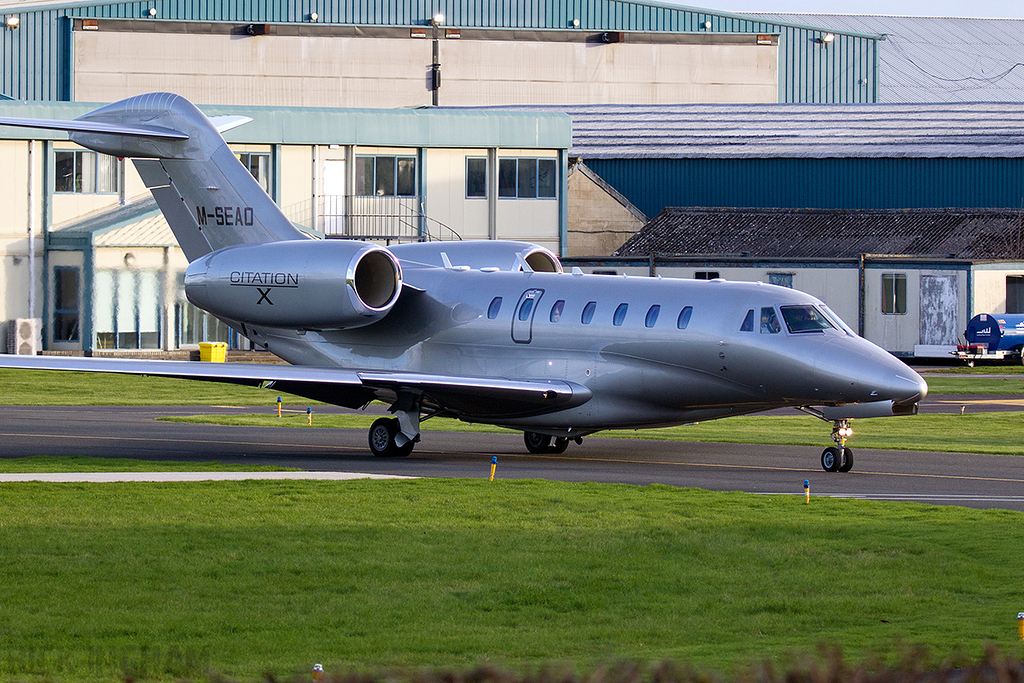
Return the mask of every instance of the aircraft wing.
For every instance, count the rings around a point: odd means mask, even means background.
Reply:
[[[592,393],[584,386],[564,381],[514,380],[436,375],[415,373],[368,371],[344,368],[231,363],[203,363],[167,360],[0,355],[0,368],[36,369],[158,376],[255,386],[266,385],[278,390],[350,408],[359,408],[375,398],[391,403],[401,394],[422,395],[426,402],[464,418],[515,417],[543,414],[576,406],[588,401]]]

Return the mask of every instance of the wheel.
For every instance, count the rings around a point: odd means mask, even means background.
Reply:
[[[552,437],[549,435],[526,431],[524,434],[524,442],[528,451],[533,454],[538,454],[550,452]]]
[[[404,457],[410,454],[414,446],[412,442],[400,447],[395,442],[395,438],[399,431],[399,423],[397,418],[379,418],[372,425],[368,433],[368,439],[369,447],[374,456],[381,457]]]
[[[824,470],[828,472],[836,472],[839,465],[839,456],[838,449],[834,447],[828,447],[822,452],[821,459],[821,464]]]
[[[559,437],[554,439],[553,444],[549,448],[549,452],[559,454],[565,452],[568,446],[569,442],[569,438],[563,438]]]
[[[853,466],[853,456],[852,449],[848,448],[844,448],[843,461],[837,470],[837,471],[842,473],[849,472]]]

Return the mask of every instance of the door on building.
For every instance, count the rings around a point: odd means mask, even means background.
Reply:
[[[323,230],[326,235],[345,235],[344,215],[345,197],[345,160],[328,159],[323,161]]]
[[[958,290],[958,276],[954,275],[922,275],[920,281],[920,345],[953,345],[957,344],[959,295]]]
[[[531,289],[525,291],[520,298],[514,313],[512,323],[512,338],[515,343],[529,344],[532,340],[532,323],[544,290],[538,289]]]

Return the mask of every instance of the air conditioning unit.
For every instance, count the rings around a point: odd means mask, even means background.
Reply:
[[[21,355],[36,355],[40,349],[41,320],[36,318],[16,319],[8,321],[7,332],[7,353]]]

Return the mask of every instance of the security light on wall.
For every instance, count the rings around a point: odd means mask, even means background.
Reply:
[[[432,25],[436,27],[442,25],[445,18],[443,14],[439,12],[434,15],[431,19]]]
[[[156,8],[150,8],[148,11],[148,16],[151,17],[155,17],[157,13],[157,12]]]
[[[6,16],[5,24],[8,29],[17,29],[20,24],[20,19],[17,15]]]
[[[318,19],[318,13],[314,12],[312,12],[309,16],[309,21],[312,22],[316,22]]]
[[[835,34],[831,33],[826,33],[816,39],[816,43],[822,44],[826,46],[831,43],[835,40]]]

